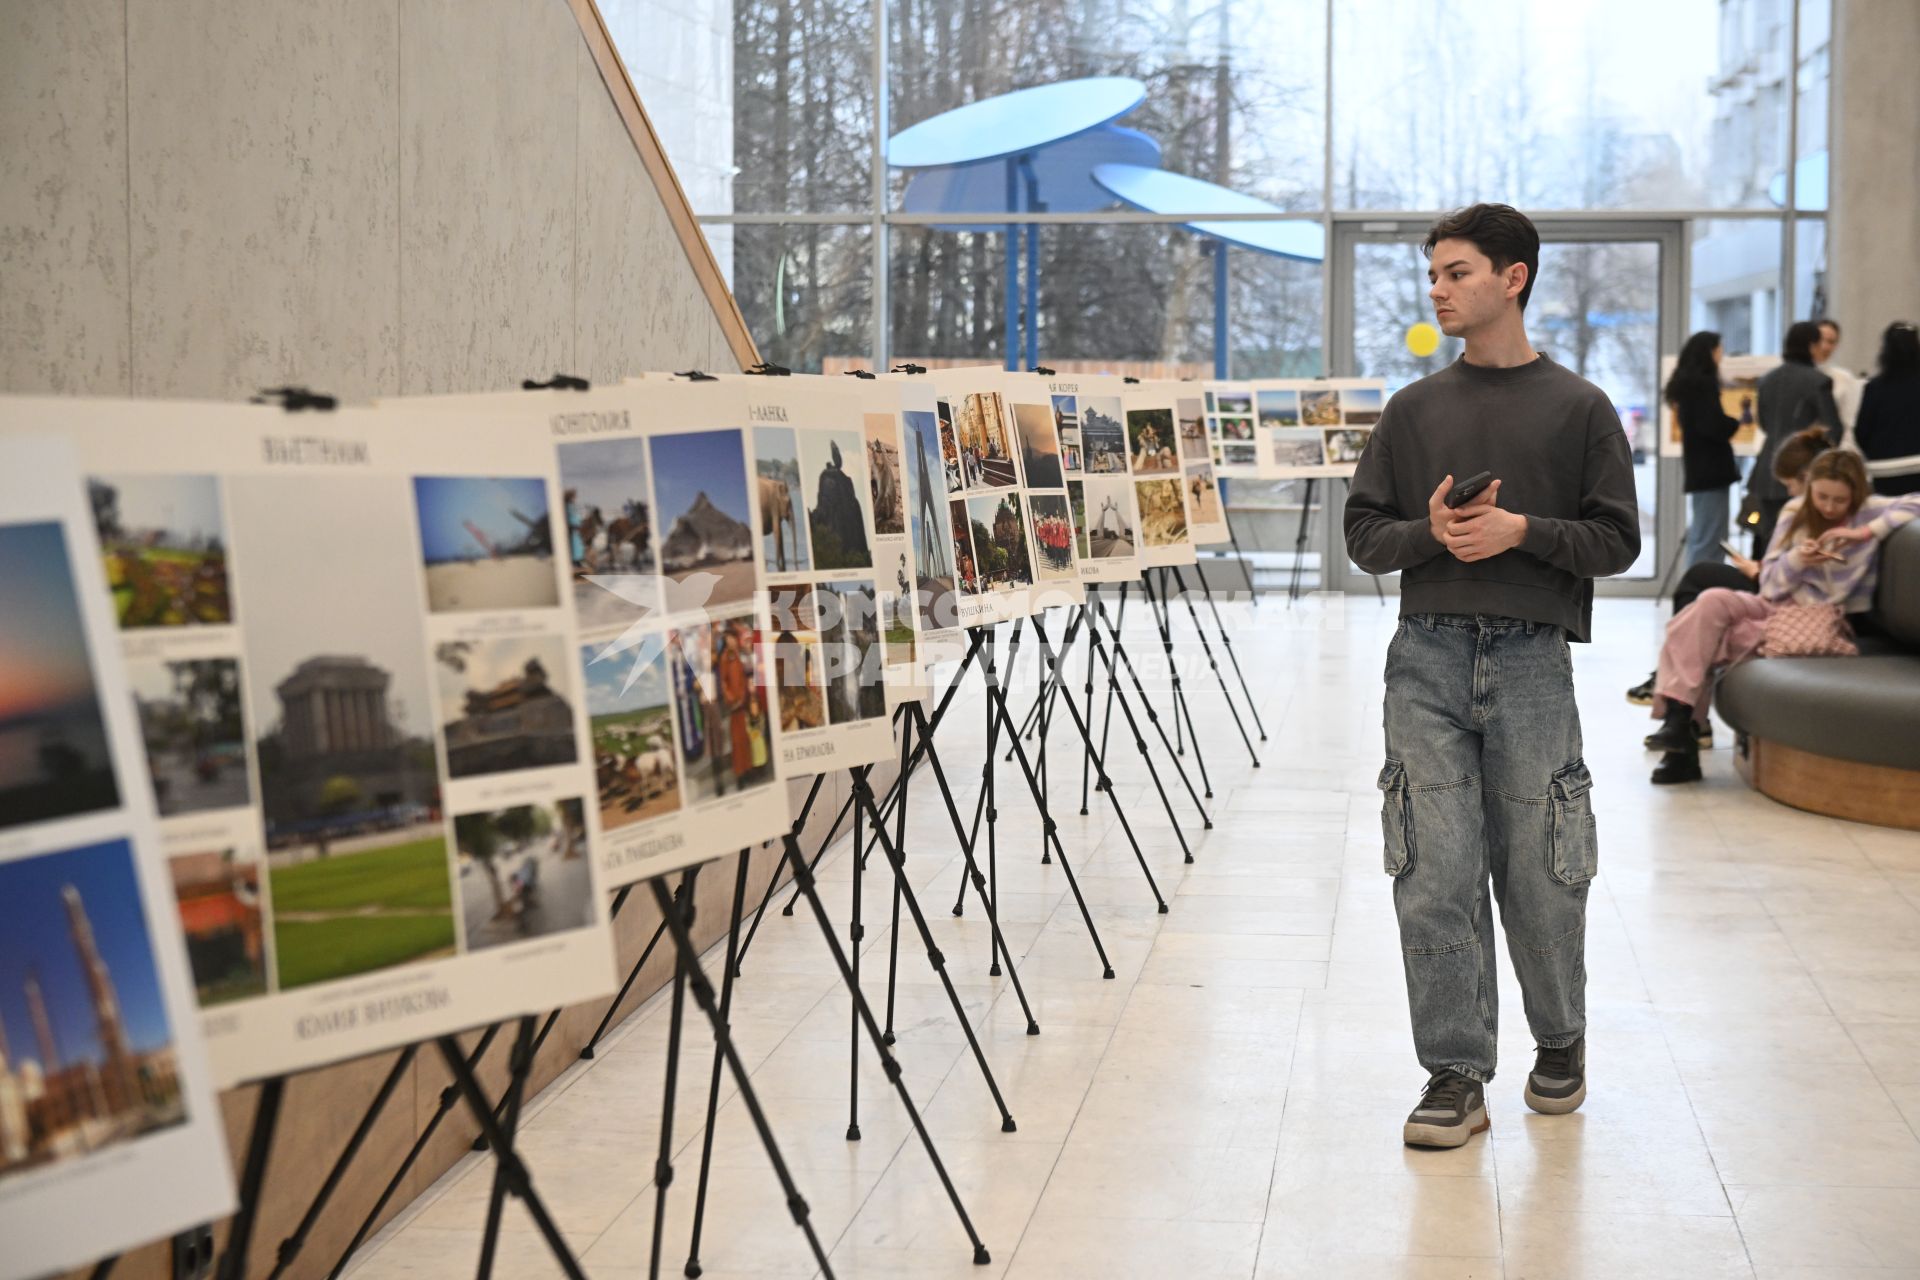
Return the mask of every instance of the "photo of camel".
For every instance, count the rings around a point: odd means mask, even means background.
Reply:
[[[864,414],[868,469],[873,505],[875,534],[883,536],[905,533],[904,494],[901,476],[897,422],[893,414]]]
[[[754,431],[754,463],[762,559],[768,573],[804,571],[810,568],[808,544],[800,522],[803,505],[798,447],[794,429],[785,427],[757,427]]]
[[[1126,415],[1127,432],[1132,472],[1137,475],[1165,472],[1177,472],[1179,463],[1175,451],[1174,426],[1172,410],[1159,408],[1129,410]]]
[[[867,511],[871,496],[866,475],[865,443],[855,431],[815,431],[802,432],[799,447],[801,472],[814,497],[806,509],[816,570],[870,569],[874,563],[869,540]]]
[[[620,438],[561,444],[557,450],[568,534],[572,601],[578,625],[584,630],[628,624],[648,610],[658,610],[656,584],[643,581],[659,572],[653,545],[652,508],[646,439]],[[601,575],[628,577],[619,595],[588,579]]]

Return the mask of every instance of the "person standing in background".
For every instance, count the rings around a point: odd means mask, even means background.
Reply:
[[[1920,329],[1910,322],[1898,321],[1884,331],[1876,375],[1864,386],[1854,436],[1858,448],[1869,461],[1920,456]],[[1875,492],[1889,497],[1920,491],[1920,469],[1907,474],[1876,476],[1873,481]]]
[[[1839,447],[1843,436],[1838,411],[1833,399],[1831,379],[1814,365],[1815,346],[1823,341],[1821,328],[1812,321],[1799,321],[1788,328],[1783,344],[1782,364],[1767,373],[1757,383],[1758,415],[1764,443],[1748,480],[1748,494],[1757,507],[1758,521],[1753,527],[1752,554],[1758,559],[1769,545],[1773,528],[1789,496],[1775,475],[1772,463],[1775,452],[1784,441],[1816,422],[1826,429],[1831,447]]]
[[[1723,411],[1719,370],[1723,349],[1720,334],[1706,330],[1692,335],[1684,345],[1663,394],[1679,422],[1683,452],[1683,488],[1688,497],[1689,517],[1683,560],[1688,567],[1703,563],[1719,564],[1725,560],[1721,542],[1728,536],[1730,491],[1740,478],[1731,443],[1740,426],[1739,420]]]
[[[1815,366],[1832,380],[1832,391],[1844,446],[1850,446],[1863,390],[1862,378],[1836,362],[1834,357],[1841,340],[1841,327],[1832,319],[1823,318],[1815,322],[1822,333],[1812,352]]]

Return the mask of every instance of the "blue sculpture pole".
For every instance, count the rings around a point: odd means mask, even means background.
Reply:
[[[1025,335],[1025,362],[1028,370],[1038,366],[1037,316],[1040,224],[1029,222],[1026,226]],[[1040,197],[1038,177],[1030,155],[1022,157],[1020,163],[1027,185],[1027,206],[1030,211],[1041,211],[1046,207]]]
[[[1004,335],[1004,367],[1010,372],[1018,369],[1018,304],[1016,300],[1018,288],[1018,256],[1020,223],[1010,222],[1006,227],[1004,298],[1005,312]],[[1009,157],[1005,160],[1007,204],[1009,212],[1019,212],[1018,157]]]
[[[1229,276],[1228,245],[1223,241],[1215,239],[1211,245],[1214,256],[1214,377],[1225,381],[1229,376],[1230,341],[1229,326]]]

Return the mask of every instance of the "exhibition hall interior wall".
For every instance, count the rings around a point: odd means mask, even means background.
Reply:
[[[611,52],[593,6],[560,0],[390,0],[232,5],[126,0],[10,6],[0,38],[0,140],[8,180],[0,186],[0,392],[232,400],[291,382],[348,398],[503,389],[562,370],[602,382],[648,369],[737,370],[754,359],[752,344],[702,238],[681,191],[616,64],[611,90],[596,55]],[[247,1274],[265,1274],[338,1148],[342,1116],[359,1114],[395,1060],[382,1053],[292,1078]],[[435,1109],[450,1078],[436,1056],[419,1055],[340,1190],[345,1203],[370,1204]],[[387,1209],[398,1211],[470,1148],[474,1130],[458,1112],[444,1124]],[[537,1089],[576,1055],[603,1011],[598,1005],[563,1014],[529,1084]],[[694,931],[702,946],[723,931],[730,858],[700,881]],[[641,894],[615,923],[622,973],[635,960],[659,917]],[[311,1237],[307,1259],[339,1256],[357,1223],[329,1213]],[[243,1154],[255,1088],[223,1095],[231,1151]],[[634,1007],[670,978],[667,949],[657,950],[622,1008]],[[116,1275],[170,1275],[164,1244],[127,1256]],[[827,780],[815,813],[833,814],[844,797],[845,781]],[[490,1091],[503,1087],[505,1058],[493,1054],[479,1074]]]
[[[1829,217],[1831,291],[1834,315],[1850,334],[1863,335],[1869,348],[1889,322],[1920,318],[1920,140],[1915,139],[1914,122],[1920,119],[1920,79],[1912,71],[1920,57],[1920,5],[1884,3],[1880,0],[1836,0],[1833,68],[1833,195]]]

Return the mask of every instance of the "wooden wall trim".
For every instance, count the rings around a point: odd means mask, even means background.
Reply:
[[[1840,760],[1814,754],[1767,740],[1747,738],[1736,752],[1736,765],[1742,776],[1756,791],[1788,806],[1836,818],[1901,829],[1920,830],[1920,772]]]
[[[652,180],[683,249],[735,357],[743,370],[761,359],[742,314],[684,192],[614,44],[595,0],[566,0],[645,170]]]

